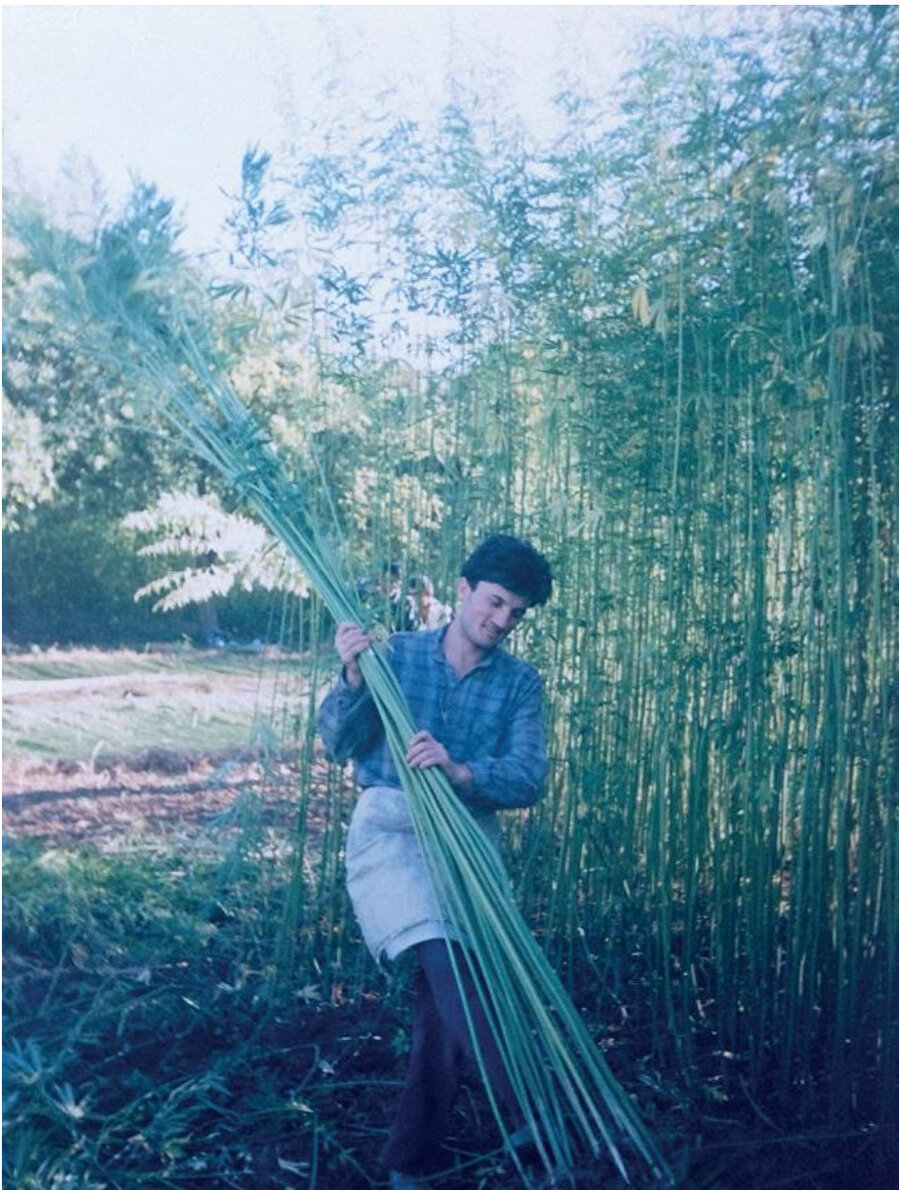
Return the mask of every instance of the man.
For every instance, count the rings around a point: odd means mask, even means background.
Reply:
[[[451,621],[451,609],[436,598],[432,580],[426,575],[414,575],[409,578],[407,585],[407,625],[409,629],[424,630],[442,627]]]
[[[453,976],[447,927],[417,844],[406,799],[373,702],[365,686],[357,658],[374,639],[352,623],[339,624],[334,642],[343,664],[341,676],[319,709],[319,728],[330,757],[341,763],[353,757],[362,792],[351,819],[346,851],[348,889],[366,942],[378,962],[413,950],[418,963],[412,1054],[393,1127],[381,1154],[395,1190],[416,1190],[417,1177],[436,1165],[464,1064],[473,1058],[466,1011]],[[528,543],[507,535],[496,535],[483,542],[465,562],[458,583],[458,612],[448,625],[435,630],[396,634],[388,640],[386,653],[419,729],[409,742],[405,761],[413,768],[439,767],[492,842],[499,841],[496,810],[528,807],[538,799],[547,764],[540,677],[533,668],[501,647],[530,607],[547,602],[553,580],[548,562]],[[492,1087],[513,1129],[522,1123],[506,1075],[472,987],[466,987],[466,1002],[479,1036],[479,1047]]]

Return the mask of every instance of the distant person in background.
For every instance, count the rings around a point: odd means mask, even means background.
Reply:
[[[432,580],[426,575],[415,575],[410,577],[407,584],[407,611],[406,615],[409,630],[427,630],[439,628],[449,623],[452,617],[451,609],[436,598]]]
[[[384,563],[382,568],[381,581],[379,591],[381,596],[387,603],[389,614],[389,627],[392,632],[411,630],[408,605],[403,593],[402,570],[400,562],[395,561]]]

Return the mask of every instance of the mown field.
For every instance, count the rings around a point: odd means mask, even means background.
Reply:
[[[309,664],[276,654],[250,656],[178,651],[166,654],[47,653],[7,658],[4,667],[4,1015],[6,1037],[4,1183],[11,1190],[190,1187],[342,1190],[386,1184],[376,1159],[409,1048],[406,972],[384,981],[362,952],[343,899],[339,849],[347,808],[342,785],[315,752],[305,765],[292,743],[292,717],[309,693]],[[681,1186],[709,1190],[794,1186],[833,1190],[885,1184],[879,1137],[822,1127],[796,1134],[769,1115],[766,1106],[724,1085],[712,1054],[698,1054],[710,1071],[688,1090],[678,1072],[654,1060],[655,1044],[648,1024],[625,1006],[640,999],[640,989],[621,988],[617,1000],[581,985],[572,989],[616,1074],[637,1099],[674,1164]],[[520,1186],[502,1150],[476,1079],[459,1102],[451,1146],[453,1172],[434,1183],[446,1190]],[[578,1188],[621,1186],[610,1165],[589,1161],[574,1176]],[[325,951],[310,941],[324,933],[334,940]]]
[[[265,744],[279,694],[301,680],[302,663],[275,651],[266,655],[162,646],[143,652],[87,650],[53,650],[24,653],[4,658],[4,750],[7,758],[25,762],[68,760],[96,762],[153,747],[185,752],[213,752]]]
[[[266,656],[163,647],[156,651],[49,650],[5,658],[3,716],[5,829],[7,836],[60,834],[98,842],[116,834],[202,822],[205,816],[229,808],[239,792],[266,787],[269,799],[285,793],[291,777],[277,733],[288,730],[303,690],[305,667],[296,659],[271,652]]]

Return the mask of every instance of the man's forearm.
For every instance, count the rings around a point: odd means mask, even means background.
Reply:
[[[330,758],[340,763],[359,755],[373,744],[380,730],[380,720],[372,699],[362,682],[355,689],[341,672],[342,676],[329,693],[320,708],[318,716],[318,728]]]
[[[460,795],[470,806],[497,810],[527,808],[539,799],[541,788],[546,772],[546,764],[542,757],[523,758],[511,757],[474,761],[467,765],[471,779],[466,787],[458,787]]]
[[[361,670],[357,662],[354,660],[343,665],[342,670],[342,675],[348,687],[353,690],[360,690],[364,682]]]
[[[471,770],[467,764],[450,761],[448,767],[444,770],[450,783],[459,793],[464,794],[471,788],[474,778]]]

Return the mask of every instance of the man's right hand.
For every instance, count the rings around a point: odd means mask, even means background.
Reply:
[[[344,667],[344,677],[350,687],[357,689],[362,685],[363,679],[357,659],[358,655],[372,643],[374,636],[365,633],[355,624],[351,622],[343,622],[338,625],[335,638],[335,647],[340,657]]]

